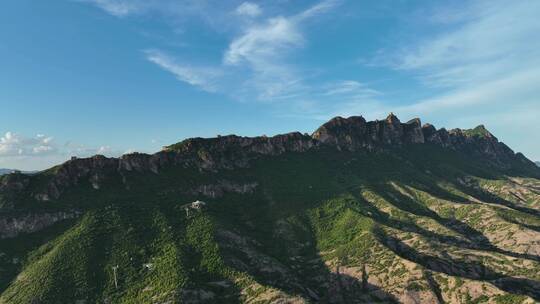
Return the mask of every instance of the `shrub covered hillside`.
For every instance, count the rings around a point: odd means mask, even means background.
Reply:
[[[298,133],[254,138],[227,136],[210,139],[193,138],[173,145],[154,155],[132,154],[117,159],[98,156],[86,159],[75,159],[35,175],[15,173],[0,177],[0,303],[531,303],[540,302],[540,170],[522,155],[516,154],[482,126],[472,130],[438,130],[417,120],[403,123],[391,114],[386,120],[367,122],[361,117],[334,118],[310,136]]]

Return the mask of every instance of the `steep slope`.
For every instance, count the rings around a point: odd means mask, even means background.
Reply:
[[[401,123],[393,114],[383,121],[367,122],[362,117],[336,118],[323,125],[311,136],[298,133],[254,138],[227,136],[210,139],[195,138],[173,145],[154,155],[133,154],[117,159],[98,156],[87,159],[75,159],[36,175],[10,174],[0,178],[0,303],[390,303],[533,303],[540,300],[540,171],[534,164],[499,141],[482,126],[469,130],[438,130],[417,120]],[[198,199],[206,204],[189,204]]]

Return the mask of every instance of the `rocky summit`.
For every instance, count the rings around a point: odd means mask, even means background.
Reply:
[[[0,303],[540,303],[540,169],[523,155],[513,151],[481,125],[473,129],[439,129],[415,119],[403,123],[392,113],[385,120],[367,121],[361,116],[333,118],[310,135],[296,132],[270,137],[221,136],[214,138],[193,138],[171,145],[152,155],[136,153],[110,158],[98,155],[88,158],[75,158],[47,170],[33,174],[14,172],[0,177]]]

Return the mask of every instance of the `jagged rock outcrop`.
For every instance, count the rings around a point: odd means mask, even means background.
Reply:
[[[24,174],[18,173],[12,173],[0,177],[0,210],[8,210],[14,208],[15,202],[18,196],[22,194],[25,189],[27,188],[30,183],[30,177]]]
[[[207,139],[203,138],[191,138],[174,145],[165,148],[164,152],[174,152],[180,155],[182,161],[194,163],[205,169],[226,168],[243,167],[247,166],[249,160],[261,155],[277,155],[287,152],[305,152],[313,147],[318,143],[314,139],[307,135],[297,132],[269,137],[264,136],[256,137],[242,137],[234,135],[222,136]]]
[[[106,178],[107,175],[115,171],[119,159],[109,158],[101,155],[97,155],[92,157],[79,159],[74,158],[55,168],[53,176],[47,184],[45,191],[36,192],[34,195],[34,199],[42,201],[47,201],[58,198],[65,188],[78,184],[82,180],[88,180],[94,189],[99,189],[101,181]]]
[[[364,144],[362,139],[367,133],[367,121],[361,116],[353,116],[348,118],[336,117],[324,124],[313,133],[312,137],[322,143],[335,146],[339,149],[347,148],[348,150],[360,147]]]
[[[377,120],[368,122],[361,116],[355,116],[348,118],[337,117],[324,124],[313,133],[312,137],[325,144],[337,146],[341,150],[346,150],[353,151],[366,148],[370,150],[379,147],[387,145],[401,145],[411,143],[424,143],[424,137],[419,119],[414,119],[406,123],[401,123],[394,114],[390,114],[386,119],[381,121]]]
[[[412,143],[424,143],[425,141],[424,134],[422,130],[422,127],[420,119],[416,118],[411,120],[404,124],[403,125],[404,134],[405,138],[405,142]]]
[[[259,184],[255,182],[247,183],[240,184],[225,180],[221,180],[214,184],[208,184],[202,185],[194,189],[189,191],[190,194],[197,195],[201,195],[212,198],[217,198],[222,196],[226,193],[230,193],[247,194],[253,193],[258,185]]]
[[[422,127],[424,137],[426,142],[434,144],[454,150],[466,153],[469,155],[480,157],[490,161],[495,165],[502,168],[510,168],[512,164],[517,161],[525,164],[532,163],[520,153],[514,153],[508,146],[501,142],[482,125],[470,130],[454,129],[448,131],[443,128],[436,130],[434,126],[427,124]]]
[[[18,173],[12,173],[5,176],[0,179],[0,192],[17,192],[21,191],[27,187],[30,181],[30,177],[24,174]]]
[[[20,216],[0,216],[0,239],[16,237],[18,235],[22,233],[29,233],[38,231],[50,226],[59,221],[74,218],[79,216],[79,212],[66,212],[44,213],[41,214],[33,213]]]

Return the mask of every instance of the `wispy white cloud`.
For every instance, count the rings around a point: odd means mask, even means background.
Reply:
[[[538,66],[540,62],[540,39],[535,39],[540,31],[540,21],[537,16],[540,9],[540,2],[534,1],[517,1],[512,3],[505,1],[474,1],[470,6],[462,8],[457,18],[454,13],[444,14],[452,16],[447,18],[438,17],[448,23],[453,21],[452,25],[453,30],[446,31],[421,41],[415,41],[413,46],[404,48],[398,54],[385,54],[394,59],[393,67],[402,70],[418,72],[426,83],[432,85],[448,86],[465,85],[480,81],[488,81],[524,69],[530,69],[531,65]]]
[[[343,1],[339,0],[324,0],[311,7],[306,10],[301,12],[295,16],[293,17],[297,23],[298,22],[302,21],[305,19],[312,18],[325,13],[333,9],[337,6]]]
[[[249,73],[249,78],[242,83],[241,95],[255,95],[256,99],[266,101],[275,101],[296,99],[309,93],[312,89],[305,81],[304,71],[300,70],[296,65],[288,62],[287,56],[296,50],[303,48],[307,42],[302,29],[302,22],[327,12],[339,3],[334,0],[325,0],[295,15],[289,16],[275,16],[257,23],[252,23],[242,31],[242,34],[232,40],[224,54],[223,59],[224,66],[243,67],[242,73]]]
[[[304,81],[305,77],[300,69],[288,60],[288,56],[296,50],[301,49],[306,43],[306,39],[302,30],[302,22],[309,18],[313,18],[327,11],[339,2],[326,0],[295,15],[289,16],[280,15],[259,20],[252,20],[247,23],[237,20],[239,34],[233,38],[224,52],[221,63],[205,67],[190,65],[181,62],[177,58],[159,50],[145,51],[146,58],[177,77],[181,81],[206,91],[224,94],[240,100],[277,101],[288,100],[307,94],[310,88]],[[260,7],[247,1],[236,8],[237,14],[255,16],[261,13]]]
[[[280,101],[295,98],[309,93],[310,87],[305,81],[307,73],[291,61],[289,56],[306,45],[307,41],[304,32],[304,22],[311,19],[315,20],[320,16],[327,13],[340,4],[342,0],[323,0],[295,14],[287,14],[279,13],[278,5],[269,5],[270,9],[264,14],[270,17],[260,18],[264,12],[257,3],[248,1],[210,3],[206,1],[185,0],[77,0],[91,3],[111,14],[120,17],[132,15],[155,14],[173,23],[169,20],[183,20],[195,18],[214,29],[217,34],[232,37],[226,49],[222,50],[222,61],[216,64],[196,65],[191,64],[193,58],[182,60],[172,52],[166,52],[156,49],[145,51],[146,59],[174,75],[179,80],[205,91],[225,94],[239,100],[272,101]]]
[[[91,4],[116,17],[125,18],[135,16],[150,16],[161,19],[164,22],[173,27],[174,33],[183,33],[186,29],[186,24],[189,24],[191,20],[197,19],[217,31],[222,31],[230,27],[231,16],[230,12],[235,8],[236,1],[217,1],[195,0],[71,0]]]
[[[250,17],[255,17],[259,16],[262,12],[261,8],[256,3],[248,2],[244,2],[236,8],[235,12],[239,15],[247,16]]]
[[[515,107],[540,105],[540,86],[536,85],[540,79],[540,40],[536,38],[540,30],[540,20],[537,16],[540,9],[540,1],[519,1],[511,2],[499,0],[491,1],[479,0],[456,6],[439,8],[428,20],[426,26],[436,23],[445,25],[441,31],[398,46],[388,46],[386,50],[378,53],[374,62],[377,66],[387,67],[417,77],[423,85],[436,91],[432,97],[420,100],[408,105],[395,107],[393,111],[433,117],[440,121],[457,114],[462,117],[476,113],[488,112],[496,117],[495,111],[512,112]]]
[[[233,65],[241,63],[245,61],[253,65],[257,68],[259,64],[269,64],[267,62],[291,48],[301,46],[304,40],[296,25],[288,19],[284,17],[276,17],[268,20],[263,24],[256,24],[246,30],[244,34],[232,41],[224,56],[224,63]]]
[[[382,93],[378,91],[371,88],[366,84],[361,83],[357,81],[351,80],[345,80],[325,85],[324,88],[326,90],[322,95],[328,96],[339,95],[344,96],[342,95],[357,96],[366,96],[373,97],[381,95]]]
[[[196,67],[178,63],[175,59],[164,53],[158,50],[146,50],[145,53],[147,60],[154,63],[163,69],[173,74],[181,81],[209,92],[215,92],[217,88],[216,80],[223,74],[222,71],[217,68],[209,67]]]
[[[303,45],[304,38],[296,24],[288,18],[280,16],[268,19],[261,24],[255,24],[246,29],[244,34],[234,39],[230,44],[223,58],[223,65],[234,68],[240,68],[239,73],[247,74],[246,80],[242,82],[242,86],[239,91],[239,96],[246,96],[246,99],[254,97],[259,100],[266,100],[279,99],[292,94],[301,87],[301,79],[298,75],[295,67],[286,63],[285,58],[290,51]]]
[[[79,0],[79,1],[92,3],[104,10],[112,15],[119,17],[123,17],[128,15],[137,11],[141,8],[141,4],[139,1],[127,0]]]

